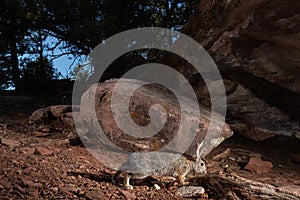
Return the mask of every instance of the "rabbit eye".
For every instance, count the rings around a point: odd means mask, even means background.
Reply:
[[[201,161],[200,166],[204,166],[204,163],[202,162]]]

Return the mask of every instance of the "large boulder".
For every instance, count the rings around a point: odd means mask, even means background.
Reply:
[[[163,121],[161,116],[166,116],[166,120],[162,129],[156,133],[156,124],[152,124],[155,135],[148,137],[136,137],[128,134],[123,131],[116,122],[116,119],[123,119],[126,117],[118,107],[123,105],[116,104],[117,110],[112,110],[112,97],[113,91],[116,98],[121,100],[129,98],[114,90],[118,80],[112,80],[97,84],[92,85],[83,95],[81,99],[80,114],[80,119],[76,124],[80,135],[86,144],[97,143],[97,137],[102,143],[108,140],[128,152],[143,151],[153,151],[161,149],[172,141],[175,137],[179,138],[175,146],[179,148],[190,135],[189,132],[182,132],[178,131],[181,119],[188,125],[196,120],[196,127],[191,126],[195,129],[188,131],[195,132],[190,145],[186,147],[186,153],[194,157],[195,155],[197,144],[205,140],[203,156],[207,155],[211,150],[233,134],[229,126],[224,122],[222,117],[216,114],[212,116],[204,107],[200,107],[201,112],[198,115],[194,113],[195,108],[191,106],[188,98],[181,97],[185,103],[179,105],[178,99],[167,88],[157,84],[149,84],[136,80],[122,80],[122,82],[117,86],[125,89],[134,88],[138,85],[145,84],[137,89],[130,98],[130,102],[127,106],[131,118],[135,124],[140,126],[141,128],[151,123],[149,112],[150,107],[158,104],[165,109],[166,115],[161,109],[153,108],[152,114],[159,122]],[[106,138],[96,133],[100,133],[99,126],[94,124],[99,124]],[[185,112],[181,114],[181,107],[184,107]],[[173,151],[176,149],[167,149],[167,151]],[[93,110],[97,114],[93,117]],[[124,125],[133,126],[129,123]],[[94,102],[95,109],[92,108]],[[206,134],[209,130],[210,135]]]

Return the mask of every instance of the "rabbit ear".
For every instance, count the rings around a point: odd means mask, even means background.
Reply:
[[[197,144],[196,159],[198,162],[201,158],[202,153],[203,155],[204,149],[204,148],[201,147],[203,146],[204,142],[204,140],[199,144],[198,142]],[[203,149],[201,150],[201,148]],[[201,151],[200,153],[200,149]]]

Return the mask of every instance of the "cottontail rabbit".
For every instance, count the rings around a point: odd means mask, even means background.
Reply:
[[[185,177],[189,171],[193,171],[196,173],[202,174],[206,173],[206,167],[204,162],[201,157],[203,150],[200,152],[201,147],[203,146],[203,141],[201,144],[197,144],[196,161],[189,160],[184,156],[180,154],[172,153],[159,152],[137,153],[133,153],[129,155],[125,163],[120,167],[118,172],[112,177],[114,182],[115,178],[120,175],[123,171],[125,173],[124,182],[124,186],[128,189],[133,189],[133,187],[129,182],[130,178],[140,179],[145,178],[149,176],[171,176],[177,179],[180,185],[185,185],[189,183],[185,182]]]

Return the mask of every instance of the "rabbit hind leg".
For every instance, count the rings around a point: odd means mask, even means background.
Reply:
[[[125,173],[124,182],[123,184],[126,189],[128,189],[132,190],[133,188],[132,184],[131,186],[130,183],[130,177],[128,173]]]
[[[115,184],[117,183],[116,179],[119,177],[122,172],[121,171],[117,171],[113,176],[112,174],[112,183]]]

